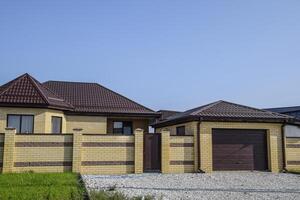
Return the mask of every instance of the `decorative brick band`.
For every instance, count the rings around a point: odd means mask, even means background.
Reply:
[[[84,147],[134,147],[134,143],[122,142],[83,142],[82,145]]]
[[[45,162],[41,161],[42,162],[16,162],[14,163],[14,167],[38,167],[55,166],[72,166],[72,162],[60,161]]]
[[[170,147],[192,147],[195,145],[192,143],[170,143]]]
[[[15,147],[72,147],[73,145],[73,143],[71,142],[16,142],[15,145]]]
[[[290,165],[300,165],[300,161],[287,161],[287,164]]]
[[[0,142],[0,147],[4,147],[4,142]]]
[[[82,166],[98,166],[113,165],[134,165],[134,161],[83,161],[81,162]]]
[[[170,165],[194,165],[194,161],[170,161]]]
[[[300,148],[300,144],[287,144],[287,146],[285,147],[290,148]]]

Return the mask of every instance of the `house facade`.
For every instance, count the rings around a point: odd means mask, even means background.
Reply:
[[[279,172],[286,169],[300,169],[300,132],[299,123],[294,117],[224,101],[219,101],[183,112],[163,110],[156,112],[133,101],[96,83],[89,83],[54,81],[49,81],[41,83],[27,73],[0,87],[0,172],[6,173],[31,171],[40,172],[62,172],[69,171],[86,174],[121,174],[151,172],[173,173],[200,172],[209,172],[221,170],[252,170]],[[149,125],[154,126],[156,135],[147,133]]]
[[[193,165],[195,170],[199,170],[205,172],[224,170],[253,170],[278,172],[288,168],[299,168],[300,164],[299,159],[295,157],[289,158],[294,160],[286,160],[286,154],[284,130],[284,126],[288,123],[294,121],[293,117],[245,106],[223,101],[216,102],[173,115],[164,120],[158,121],[153,125],[158,133],[166,129],[175,137],[193,137],[195,148],[193,160],[195,162],[182,162],[183,168],[190,169]],[[298,138],[295,144],[300,141]],[[171,154],[175,158],[176,156]]]
[[[16,128],[17,133],[41,133],[46,134],[73,133],[73,129],[80,129],[82,133],[91,134],[120,134],[131,135],[135,129],[140,128],[147,131],[150,122],[159,115],[155,112],[127,98],[96,83],[65,82],[61,81],[48,81],[42,84],[28,74],[25,74],[5,84],[0,87],[0,133],[3,133],[6,127],[12,127]]]

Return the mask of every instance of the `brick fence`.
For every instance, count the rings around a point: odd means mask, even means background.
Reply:
[[[66,172],[70,171],[85,174],[116,174],[143,173],[144,134],[142,129],[135,130],[134,135],[116,135],[82,134],[79,129],[74,129],[74,133],[70,134],[16,134],[14,129],[7,128],[5,133],[0,134],[0,172],[6,173],[17,172],[26,172],[30,171],[39,172]],[[198,172],[197,157],[197,146],[194,136],[170,136],[170,132],[166,130],[161,130],[161,169],[162,173],[175,173]],[[299,169],[300,157],[300,138],[286,138],[286,163],[288,169]]]
[[[135,130],[135,134],[130,136],[118,135],[103,135],[83,134],[78,130],[74,130],[74,134],[16,134],[14,129],[6,129],[5,133],[0,135],[0,172],[6,173],[17,172],[26,172],[30,171],[39,172],[66,172],[71,171],[86,174],[116,174],[139,173],[143,173],[143,131],[140,129]]]
[[[300,170],[300,138],[298,137],[289,137],[287,138],[286,139],[286,165],[288,170]]]

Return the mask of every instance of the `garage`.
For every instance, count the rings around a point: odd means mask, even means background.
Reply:
[[[257,130],[235,129],[213,129],[212,136],[213,152],[213,170],[257,170],[261,171],[268,170],[267,144],[267,136],[265,130]]]

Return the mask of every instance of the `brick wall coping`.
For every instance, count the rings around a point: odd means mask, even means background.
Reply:
[[[90,134],[86,133],[81,135],[88,136],[127,136],[134,137],[134,135],[130,135],[118,134]]]
[[[170,137],[195,137],[192,135],[170,135]]]
[[[73,135],[73,133],[63,133],[59,134],[47,133],[27,133],[29,134],[23,133],[18,133],[15,135],[27,136],[31,136],[35,135],[42,136],[60,136],[69,135]]]

